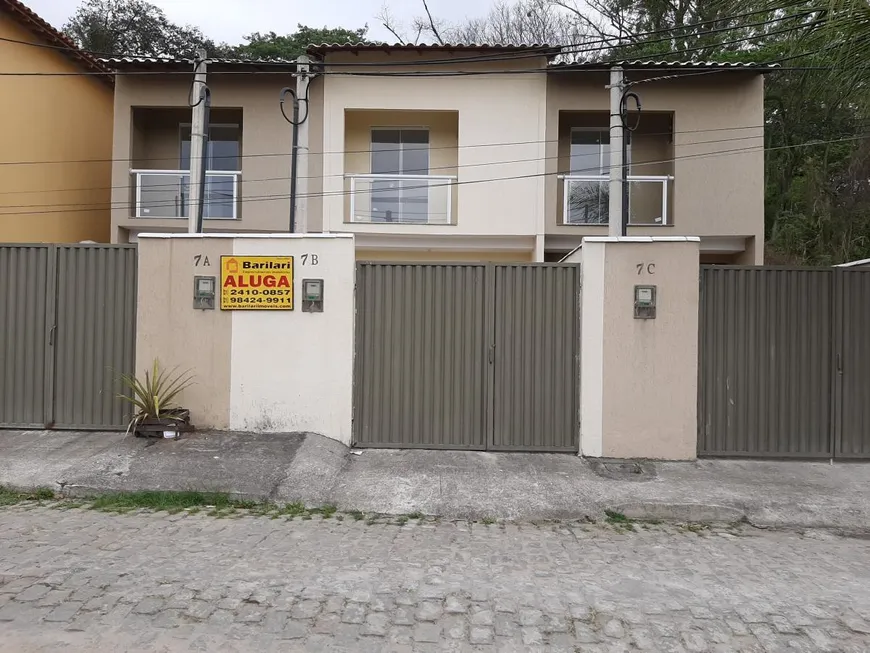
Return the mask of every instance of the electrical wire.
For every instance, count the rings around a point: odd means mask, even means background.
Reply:
[[[644,163],[643,165],[662,164],[691,159],[703,159],[749,152],[767,152],[840,143],[870,138],[870,133],[854,136],[795,144],[770,147],[752,146],[714,152],[683,155]],[[444,183],[421,185],[417,187],[406,187],[405,190],[412,190],[416,188],[435,188],[449,186],[459,186],[565,175],[566,173],[558,171],[547,172],[482,179],[451,181]],[[111,203],[95,204],[89,208],[29,211],[0,212],[0,215],[37,215],[57,213],[72,213],[130,207],[128,202],[118,205]],[[241,203],[284,200],[289,199],[289,195],[281,194],[259,196],[241,197],[237,201]],[[299,198],[322,198],[351,195],[350,191],[338,190],[300,195]],[[375,190],[363,191],[358,190],[352,195],[362,195],[380,191]],[[148,218],[136,218],[143,220],[143,225],[147,225]],[[165,204],[167,206],[175,206],[175,202]],[[157,202],[151,206],[158,206]]]
[[[50,165],[96,163],[108,163],[142,161],[165,161],[170,159],[163,157],[144,157],[88,159],[50,160],[0,161],[0,166],[7,165]],[[429,151],[472,149],[492,147],[506,147],[558,142],[558,139],[540,139],[535,140],[440,146],[429,146]],[[679,134],[685,134],[756,129],[763,129],[767,125],[752,125],[748,126],[740,126],[687,130],[678,130],[663,132],[644,132],[644,135],[655,136],[665,136]],[[360,154],[369,154],[377,150],[369,149],[353,150],[309,151],[308,156]],[[218,159],[228,158],[239,159],[272,157],[286,157],[291,155],[289,151],[266,153],[241,154],[234,156],[214,157]]]
[[[558,66],[513,70],[471,71],[413,71],[409,72],[371,71],[356,72],[345,70],[322,70],[318,74],[325,75],[391,77],[396,76],[428,77],[542,73],[570,71],[570,66]],[[655,53],[648,55],[639,55],[633,60],[640,61],[704,50],[714,47],[720,47],[803,30],[820,22],[806,24],[707,45],[683,49],[676,53],[672,52]],[[792,19],[813,15],[814,11],[799,14],[789,15],[755,23],[731,27],[726,27],[694,33],[684,36],[694,38],[722,32],[761,26]],[[106,73],[77,72],[69,73],[39,72],[1,72],[0,76],[72,76],[97,74],[102,75]],[[192,73],[185,71],[145,71],[115,70],[114,75],[149,75],[156,74],[169,75],[176,74],[187,75]],[[290,75],[286,70],[276,71],[260,70],[262,71],[219,71],[214,75],[239,74],[252,75],[275,74]],[[564,49],[565,54],[591,53],[612,50],[614,46],[592,48]],[[625,61],[616,59],[609,61],[597,62],[594,66],[601,66],[601,71],[607,71],[611,66]],[[659,42],[671,42],[674,37],[664,39],[642,42],[643,46]],[[508,61],[518,58],[510,56],[490,59],[494,61]],[[590,72],[599,70],[585,65],[582,69]],[[344,64],[333,64],[338,67],[347,68]],[[456,59],[443,61],[456,64]],[[730,17],[722,17],[720,21],[728,20]],[[679,71],[686,67],[676,66]]]
[[[514,53],[499,53],[478,55],[469,57],[455,57],[415,62],[400,61],[382,62],[347,62],[339,65],[353,67],[380,66],[435,65],[444,64],[518,60],[526,58],[536,58],[553,51],[557,54],[572,54],[572,48],[585,47],[594,44],[604,45],[594,49],[599,51],[616,47],[627,47],[638,43],[614,46],[609,43],[621,39],[615,35],[581,42],[559,45],[533,44],[527,49]],[[784,4],[682,25],[632,34],[631,38],[635,39],[691,29],[697,27],[780,11],[806,4],[801,0],[796,0]],[[0,41],[29,46],[87,54],[99,58],[158,58],[162,55],[149,55],[126,53],[109,53],[80,48],[25,41],[0,36]],[[759,23],[705,30],[696,34],[683,34],[679,37],[693,37],[766,24],[795,17],[797,13]],[[232,59],[239,62],[265,66],[285,66],[292,61],[267,61]],[[822,9],[804,11],[808,15]],[[656,41],[643,41],[644,46]],[[180,61],[180,59],[167,59],[167,61]]]
[[[560,156],[550,156],[498,161],[490,161],[478,163],[437,166],[428,168],[429,171],[440,170],[456,170],[497,165],[508,165],[563,158]],[[102,190],[126,190],[131,187],[127,185],[64,189],[48,189],[25,191],[2,191],[0,195],[12,194],[62,192],[78,192]],[[764,134],[755,134],[747,136],[680,143],[684,147],[690,147],[713,143],[730,142],[762,138]],[[263,178],[241,179],[246,184],[290,180],[289,176]],[[347,177],[344,173],[328,175],[311,175],[298,177],[298,179],[317,179]],[[668,136],[679,132],[642,132],[643,137]],[[148,189],[177,187],[178,181],[170,183],[149,185]],[[34,205],[0,205],[0,208],[29,208],[37,206],[54,206],[38,204]],[[559,139],[552,139],[545,141],[533,141],[534,144],[543,143],[558,143]],[[228,171],[226,175],[221,175],[219,170],[211,170],[212,176],[231,176]],[[141,174],[148,174],[148,169],[142,169]],[[177,176],[183,176],[185,171],[179,171]],[[711,131],[719,131],[728,128],[719,128]],[[635,166],[647,164],[635,162]],[[606,131],[607,127],[601,127],[602,131]],[[691,130],[695,132],[700,130]]]

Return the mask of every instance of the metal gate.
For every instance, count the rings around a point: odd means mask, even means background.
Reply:
[[[849,271],[837,269],[709,266],[701,269],[699,372],[699,454],[706,455],[821,458],[842,457],[870,457],[870,411],[866,405],[870,390],[870,354],[865,335],[870,327],[870,271]]]
[[[132,245],[0,245],[0,428],[61,428],[94,429],[123,427],[128,408],[116,396],[122,391],[119,375],[132,372],[134,363],[136,292],[136,248]]]
[[[431,448],[530,451],[578,451],[579,319],[579,267],[572,265],[546,264],[398,264],[360,263],[357,267],[357,301],[354,396],[354,441],[359,447]]]

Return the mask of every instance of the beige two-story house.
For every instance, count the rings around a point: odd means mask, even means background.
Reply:
[[[435,261],[557,261],[588,235],[607,235],[610,150],[608,66],[554,63],[555,49],[542,46],[312,45],[308,53],[312,61],[304,180],[301,189],[304,226],[310,231],[355,233],[359,259]],[[641,113],[631,112],[628,235],[701,236],[703,261],[760,264],[763,253],[763,66],[704,63],[625,62],[622,66],[642,104]],[[294,63],[210,61],[208,79],[212,103],[204,230],[269,232],[289,229],[291,128],[280,114],[280,89],[296,85]],[[191,62],[144,58],[116,60],[115,141],[113,181],[113,239],[127,242],[143,231],[185,230],[189,156]]]

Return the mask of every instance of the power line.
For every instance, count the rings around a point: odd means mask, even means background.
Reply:
[[[560,155],[542,157],[463,164],[428,167],[428,171],[439,170],[453,170],[500,165],[509,165],[564,158]],[[6,191],[0,194],[66,192],[105,190],[129,190],[133,185],[127,185],[58,190]],[[699,146],[707,144],[764,138],[764,134],[755,134],[748,136],[681,143],[683,147]],[[286,181],[292,178],[287,176],[261,178],[241,179],[246,184],[274,181]],[[69,205],[64,203],[49,204],[0,205],[0,208],[30,208],[42,206],[64,206]],[[306,179],[318,179],[347,177],[349,173],[338,173],[329,175],[310,175],[299,178]],[[172,183],[162,184],[150,184],[147,189],[178,187],[178,181]],[[670,135],[677,132],[659,132],[657,133],[641,133],[644,136]],[[231,176],[230,174],[220,175],[220,171],[212,170],[212,176]],[[634,166],[652,165],[645,162],[634,162]],[[545,141],[539,141],[539,143],[547,143],[558,142],[558,138]],[[178,176],[183,176],[184,171],[178,171]],[[143,170],[140,174],[148,174],[148,170]],[[711,131],[716,131],[729,128],[719,128]],[[602,131],[606,131],[606,127],[601,127]]]
[[[131,157],[123,158],[52,160],[0,161],[0,166],[7,165],[50,165],[96,163],[108,163],[142,161],[167,161],[168,157]],[[505,147],[558,142],[558,139],[540,139],[525,141],[509,141],[503,142],[429,147],[429,151],[496,147]],[[767,125],[752,125],[688,130],[677,130],[665,132],[643,132],[648,136],[665,136],[673,134],[683,134],[754,129],[763,129]],[[373,153],[373,149],[356,150],[310,151],[309,156],[361,154]],[[290,151],[271,153],[240,154],[236,156],[213,157],[217,159],[242,158],[286,157],[290,155]]]
[[[457,71],[414,71],[408,72],[386,71],[366,71],[356,72],[344,70],[320,70],[319,75],[388,77],[441,77],[464,76],[532,74],[563,72],[573,69],[569,66],[556,66],[541,68],[511,70]],[[777,35],[782,35],[806,29],[820,23],[816,22],[739,38],[732,40],[683,49],[675,53],[671,51],[637,56],[637,61],[707,50],[713,47],[732,45]],[[801,14],[790,15],[756,23],[699,32],[684,37],[696,38],[707,35],[757,26],[762,26],[786,20],[808,16],[816,12],[805,12]],[[78,72],[1,72],[0,76],[62,76],[102,75],[106,73]],[[147,71],[115,70],[112,74],[119,75],[141,76],[156,75],[190,75],[190,71]],[[584,65],[582,69],[588,72],[605,72],[610,70],[610,66],[625,62],[621,58],[589,65]],[[220,71],[212,74],[216,75],[239,74],[249,75],[292,74],[285,70],[275,71],[261,70],[259,71]],[[608,50],[626,45],[563,50],[565,54],[593,53]],[[671,42],[675,36],[669,38],[637,43],[631,45],[647,45],[660,42]],[[491,61],[510,61],[518,57],[502,57]],[[677,63],[673,70],[685,70],[685,66],[681,66]],[[345,64],[325,64],[345,68]],[[445,60],[445,63],[457,63],[455,60]],[[728,20],[727,16],[719,20]],[[656,66],[660,70],[665,68]]]
[[[458,57],[424,60],[419,62],[407,61],[375,62],[347,62],[335,65],[346,67],[392,67],[519,60],[529,58],[536,58],[548,54],[560,55],[599,51],[669,41],[675,38],[695,38],[706,35],[770,24],[816,13],[818,9],[809,10],[802,13],[782,16],[755,23],[703,30],[693,34],[686,31],[697,27],[729,21],[761,14],[768,14],[804,5],[804,1],[796,0],[780,5],[671,27],[630,34],[629,38],[635,39],[632,43],[611,45],[613,41],[618,41],[621,37],[614,36],[561,45],[535,45],[516,53],[485,54],[469,57]],[[160,58],[160,56],[128,53],[110,53],[0,37],[0,41],[50,49],[71,51],[104,58]],[[233,62],[264,66],[287,66],[291,61],[267,61],[232,59]],[[665,39],[637,42],[636,39],[663,34],[668,34],[674,32],[684,32]],[[593,44],[601,44],[596,48],[586,48]],[[167,59],[168,62],[181,62],[177,59]],[[219,62],[221,57],[213,57],[214,61]]]
[[[745,147],[708,153],[689,154],[645,163],[642,165],[653,165],[674,162],[679,160],[712,158],[747,152],[767,152],[823,145],[860,140],[870,138],[870,133],[850,137],[770,147],[758,146]],[[472,180],[451,181],[447,183],[425,185],[417,188],[435,188],[449,186],[457,186],[545,177],[567,174],[559,171],[548,172]],[[94,205],[89,208],[32,211],[26,212],[2,212],[0,215],[38,215],[42,214],[86,212],[116,208],[124,208],[128,206],[127,201],[122,205],[115,206],[111,203],[100,205]],[[241,203],[267,201],[288,200],[290,195],[276,194],[274,195],[243,197],[236,200]],[[305,194],[305,198],[321,198],[352,195],[348,190]],[[363,191],[357,190],[354,195],[371,194],[375,190]],[[146,226],[149,218],[140,218]],[[167,203],[167,206],[174,206],[174,203]]]

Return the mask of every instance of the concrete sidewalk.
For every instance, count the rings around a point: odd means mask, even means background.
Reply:
[[[417,512],[451,518],[490,518],[524,520],[555,518],[600,518],[607,508],[636,517],[707,521],[747,520],[758,526],[834,528],[851,531],[870,531],[870,464],[854,463],[704,460],[693,463],[643,463],[640,469],[586,460],[571,455],[409,450],[361,450],[358,456],[339,443],[313,434],[196,433],[177,441],[143,440],[117,433],[21,431],[0,431],[0,484],[21,487],[48,486],[75,495],[144,489],[225,491],[243,497],[281,502],[298,500],[310,505],[333,503],[343,510],[398,514]]]

